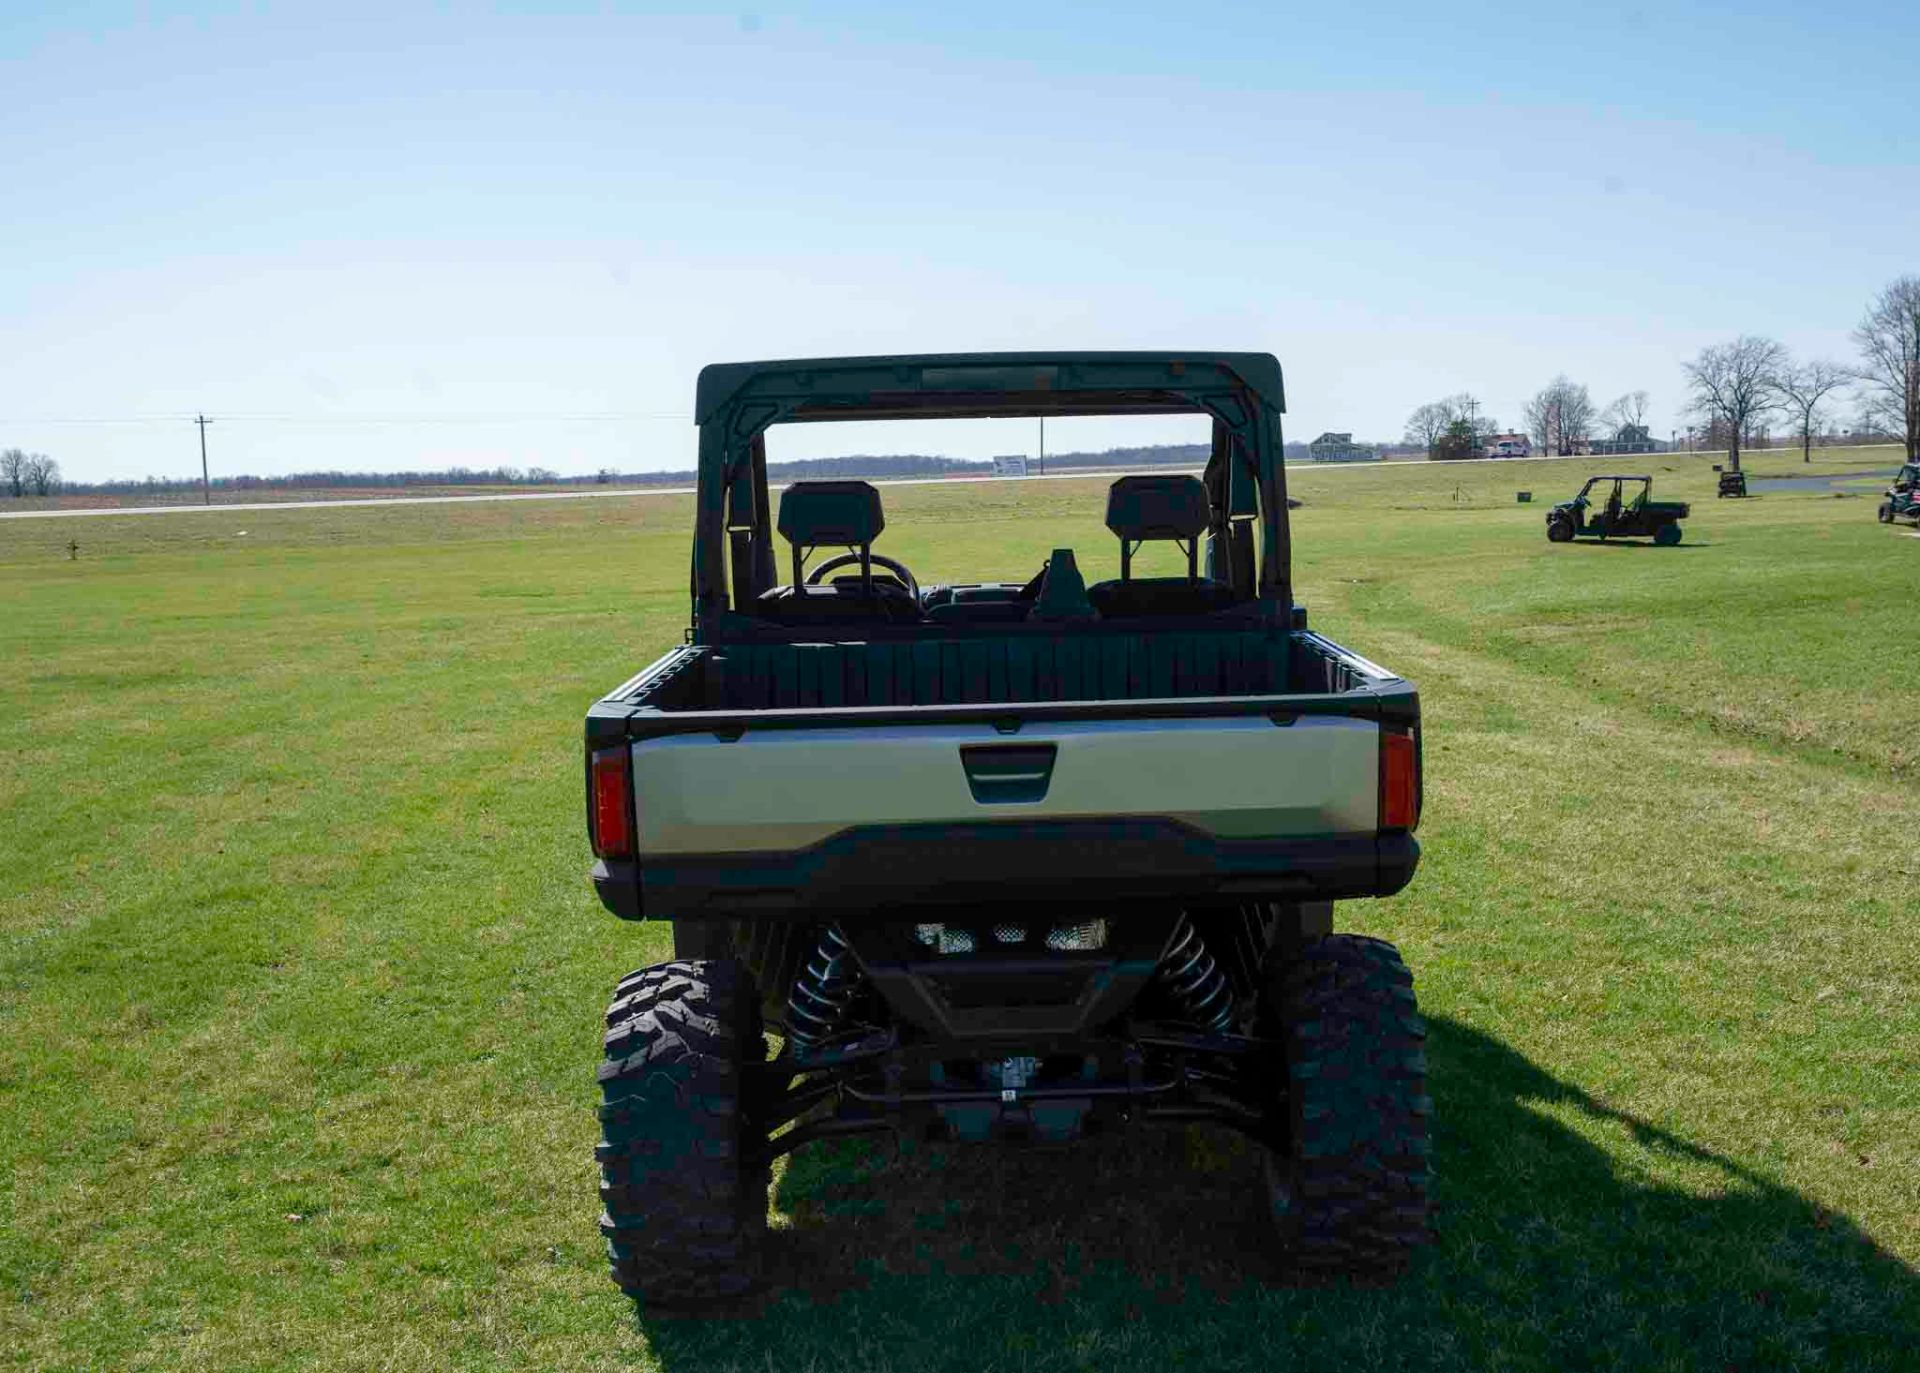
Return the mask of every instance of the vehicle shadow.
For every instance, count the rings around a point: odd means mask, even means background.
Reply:
[[[1376,1290],[1299,1285],[1270,1245],[1256,1151],[1231,1136],[1197,1129],[1128,1132],[1057,1151],[842,1143],[794,1158],[776,1198],[789,1223],[771,1232],[764,1300],[740,1318],[700,1322],[638,1318],[663,1366],[681,1370],[1163,1367],[1185,1362],[1212,1368],[1902,1368],[1920,1341],[1920,1276],[1853,1225],[1737,1162],[1624,1113],[1547,1074],[1496,1040],[1454,1021],[1432,1019],[1429,1046],[1436,1124],[1437,1241],[1398,1285]],[[1685,1190],[1641,1176],[1655,1161],[1687,1178]]]

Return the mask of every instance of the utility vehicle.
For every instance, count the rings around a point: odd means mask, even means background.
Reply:
[[[1890,523],[1898,519],[1910,519],[1920,526],[1920,464],[1909,463],[1902,466],[1887,490],[1876,512],[1881,523]]]
[[[887,1130],[952,1139],[1061,1142],[1130,1122],[1207,1122],[1251,1136],[1264,1163],[1260,1197],[1300,1273],[1384,1280],[1427,1238],[1428,1118],[1422,1027],[1408,970],[1391,944],[1333,930],[1333,902],[1396,893],[1415,872],[1421,789],[1418,697],[1411,683],[1310,631],[1292,596],[1279,363],[1266,354],[1085,354],[886,357],[715,365],[700,373],[691,630],[679,646],[591,707],[583,761],[595,888],[609,911],[631,920],[671,921],[675,958],[623,979],[608,1014],[601,1087],[603,1226],[616,1282],[651,1310],[702,1310],[748,1290],[773,1160],[816,1139]],[[1024,564],[960,582],[874,551],[887,526],[881,490],[863,481],[800,481],[772,498],[765,449],[770,426],[826,420],[1178,413],[1211,416],[1211,454],[1202,475],[1125,475],[1106,492],[1106,550],[1033,547]],[[1144,542],[1173,541],[1179,575],[1141,576],[1135,566]],[[1081,563],[1117,553],[1117,576],[1088,583]]]
[[[1555,504],[1546,514],[1546,535],[1551,542],[1566,542],[1578,537],[1605,539],[1649,537],[1660,546],[1678,545],[1682,535],[1680,522],[1690,514],[1690,507],[1684,502],[1655,502],[1651,500],[1652,478],[1644,475],[1607,475],[1590,477],[1574,500]]]

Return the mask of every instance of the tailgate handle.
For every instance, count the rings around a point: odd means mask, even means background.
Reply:
[[[973,797],[979,803],[1038,802],[1046,797],[1057,752],[1057,744],[1034,744],[962,746],[960,756]]]

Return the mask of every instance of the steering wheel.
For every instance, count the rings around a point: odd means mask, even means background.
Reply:
[[[898,579],[917,604],[920,598],[920,590],[916,578],[904,564],[882,555],[868,554],[868,561],[883,568]],[[835,555],[811,570],[806,579],[808,585],[818,585],[828,573],[848,565],[857,565],[862,561],[860,553],[849,552]]]

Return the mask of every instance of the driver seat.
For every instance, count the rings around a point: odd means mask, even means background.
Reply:
[[[781,492],[776,529],[791,545],[792,583],[763,593],[755,602],[755,615],[784,624],[822,624],[855,621],[910,622],[921,618],[911,595],[894,580],[875,581],[870,561],[872,544],[885,527],[880,493],[866,481],[801,481]],[[838,546],[859,553],[860,575],[836,578],[827,585],[808,585],[803,574],[807,555],[819,548]]]

